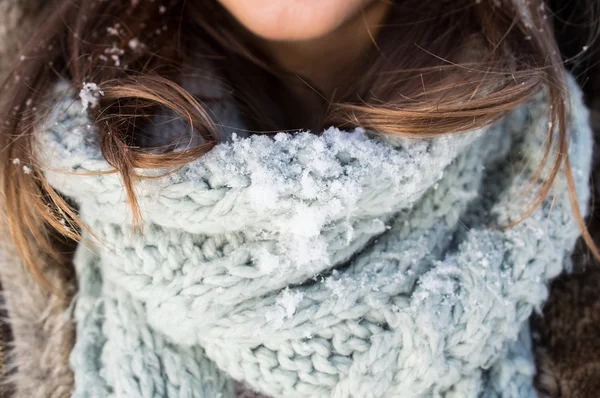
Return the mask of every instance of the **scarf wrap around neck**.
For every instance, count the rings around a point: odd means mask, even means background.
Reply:
[[[36,134],[36,147],[45,174],[52,186],[77,204],[79,215],[94,234],[85,233],[75,257],[79,288],[75,311],[78,338],[70,360],[77,381],[73,397],[233,397],[233,378],[273,397],[535,397],[527,319],[547,296],[547,282],[562,271],[579,234],[563,175],[558,178],[548,198],[527,218],[511,228],[499,228],[520,220],[548,172],[547,167],[535,182],[548,137],[548,105],[542,94],[484,130],[420,140],[372,135],[364,131],[344,132],[331,128],[318,135],[308,133],[256,135],[220,143],[206,155],[176,170],[138,170],[144,177],[134,183],[144,226],[135,228],[122,181],[101,155],[96,129],[70,90],[61,88],[60,99]],[[570,159],[581,209],[587,208],[592,139],[578,89],[572,87]]]

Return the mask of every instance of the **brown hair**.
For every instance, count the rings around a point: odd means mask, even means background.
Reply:
[[[164,2],[130,1],[58,0],[48,2],[43,12],[45,21],[22,53],[21,60],[1,87],[2,94],[9,97],[0,111],[2,180],[8,230],[25,264],[41,282],[45,282],[42,265],[36,262],[36,252],[48,253],[61,263],[69,260],[60,251],[66,242],[79,239],[78,231],[85,226],[78,221],[76,208],[48,185],[34,157],[32,131],[47,106],[49,87],[59,79],[67,79],[79,90],[84,82],[97,82],[105,94],[91,114],[99,128],[103,154],[122,178],[135,215],[139,218],[134,192],[135,168],[179,166],[205,153],[215,142],[215,125],[203,104],[220,98],[198,98],[185,91],[178,82],[188,70],[199,80],[216,78],[192,63],[200,59],[218,73],[220,85],[230,92],[251,131],[260,132],[306,128],[316,130],[331,125],[347,128],[358,126],[383,133],[422,137],[467,131],[490,124],[545,88],[548,93],[550,126],[543,164],[552,161],[551,173],[525,218],[548,194],[554,179],[564,167],[575,214],[586,240],[597,257],[577,204],[572,174],[567,160],[569,137],[566,79],[544,2],[505,0],[403,0],[393,4],[392,11],[380,30],[375,44],[363,58],[350,88],[328,99],[314,91],[312,100],[298,98],[290,88],[301,81],[280,69],[246,30],[237,24],[217,2],[173,0]],[[187,119],[208,143],[176,154],[171,152],[155,153],[135,146],[136,136],[159,108],[168,108]],[[18,158],[32,171],[27,174],[12,164]],[[554,140],[557,151],[551,154]]]

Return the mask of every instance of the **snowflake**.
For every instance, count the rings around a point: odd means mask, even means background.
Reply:
[[[88,83],[84,82],[83,87],[80,91],[79,94],[84,111],[89,108],[94,108],[98,105],[100,97],[104,95],[104,92],[100,90],[98,84],[89,82]]]

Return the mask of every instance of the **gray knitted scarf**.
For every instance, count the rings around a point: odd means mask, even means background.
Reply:
[[[112,170],[99,151],[96,131],[75,95],[63,89],[63,96],[37,132],[38,152],[51,185],[78,203],[80,215],[95,234],[80,244],[75,260],[80,290],[75,308],[78,338],[70,360],[76,379],[75,397],[232,397],[232,378],[274,397],[534,397],[527,319],[547,296],[546,282],[564,269],[579,232],[575,224],[564,180],[559,177],[549,198],[528,219],[509,229],[499,228],[519,219],[527,208],[526,195],[542,159],[548,132],[548,105],[542,95],[487,129],[433,139],[413,140],[376,136],[364,131],[342,132],[332,127],[318,135],[306,133],[232,137],[201,158],[165,176],[165,170],[139,170],[150,177],[137,182],[136,190],[144,221],[143,231],[133,227],[121,179],[115,174],[88,173]],[[572,131],[570,155],[581,208],[587,208],[591,137],[579,91],[572,86]]]

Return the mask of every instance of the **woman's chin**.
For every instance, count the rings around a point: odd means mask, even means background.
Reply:
[[[354,16],[374,0],[221,0],[221,4],[244,26],[254,34],[266,40],[281,41],[301,41],[317,39],[325,36],[334,31]]]

